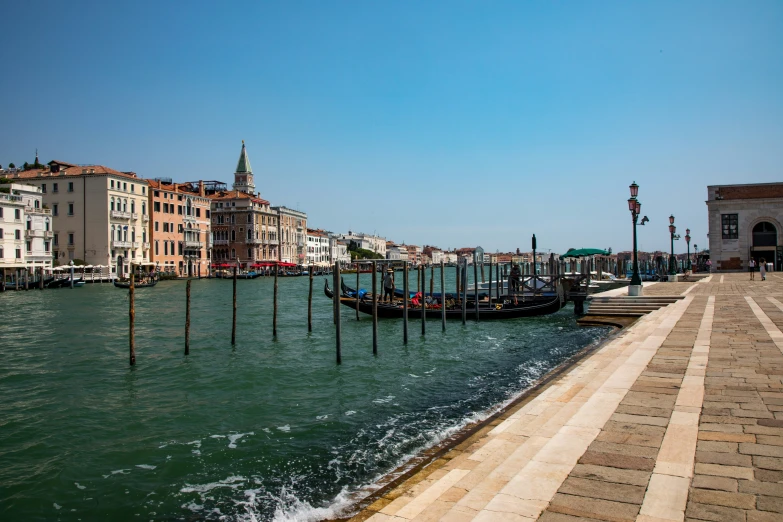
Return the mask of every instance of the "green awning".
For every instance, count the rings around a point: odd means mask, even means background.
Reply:
[[[596,255],[602,255],[607,256],[611,254],[608,251],[600,249],[582,248],[584,249],[576,249],[570,250],[566,253],[560,256],[562,258],[571,258],[584,257]]]

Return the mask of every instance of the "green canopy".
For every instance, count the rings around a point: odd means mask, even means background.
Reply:
[[[560,256],[562,258],[570,258],[583,257],[597,255],[602,255],[607,256],[611,254],[608,251],[600,249],[582,248],[584,249],[579,249],[569,250],[567,253]]]

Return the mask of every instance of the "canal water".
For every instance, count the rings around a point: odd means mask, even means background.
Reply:
[[[191,355],[183,356],[185,282],[161,282],[155,288],[136,290],[137,367],[128,368],[128,292],[103,283],[80,288],[0,294],[3,317],[0,327],[0,521],[61,520],[286,520],[309,521],[350,513],[350,502],[370,491],[375,480],[468,423],[486,417],[564,359],[608,334],[605,328],[577,328],[571,305],[551,316],[508,321],[449,323],[443,334],[438,317],[430,320],[425,338],[419,322],[411,321],[409,345],[402,345],[402,321],[379,321],[379,356],[372,357],[371,317],[356,321],[353,309],[342,308],[343,365],[336,366],[331,303],[323,294],[323,278],[315,278],[312,333],[308,333],[306,311],[308,278],[281,278],[277,341],[272,339],[272,279],[238,281],[237,344],[231,347],[231,281],[201,280],[192,283]],[[362,287],[370,287],[369,274],[362,274]],[[449,289],[453,288],[453,269],[447,272]],[[355,275],[345,276],[355,286]]]

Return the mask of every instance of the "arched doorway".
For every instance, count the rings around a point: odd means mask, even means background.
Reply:
[[[772,263],[776,270],[781,270],[781,263],[783,260],[778,245],[778,231],[776,226],[772,223],[768,221],[762,221],[754,225],[751,232],[752,238],[750,257],[756,260],[757,265],[762,258],[768,263]]]

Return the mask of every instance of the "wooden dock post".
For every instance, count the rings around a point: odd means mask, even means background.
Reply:
[[[234,266],[233,271],[233,288],[232,311],[232,320],[231,343],[233,345],[235,345],[236,333],[236,324],[237,304],[236,300],[237,294],[237,268],[238,267]]]
[[[408,262],[403,260],[403,341],[406,345],[408,341],[408,311],[409,293]]]
[[[313,289],[314,265],[311,265],[309,272],[309,282],[308,305],[308,332],[312,332],[312,305]]]
[[[460,287],[461,287],[461,277],[460,259],[458,258],[456,266],[455,281],[456,286],[455,291],[456,298],[459,300],[461,297]]]
[[[25,291],[28,291],[29,289],[29,270],[30,269],[26,268],[24,270],[24,283]]]
[[[6,290],[6,270],[4,267],[2,270],[2,281],[0,281],[0,292],[5,292]]]
[[[434,262],[431,266],[431,270],[430,289],[430,297],[432,297],[434,293]]]
[[[359,305],[359,299],[360,277],[360,266],[357,259],[356,268],[356,296],[355,294],[356,300],[356,320],[358,321],[360,320]]]
[[[373,295],[372,302],[372,318],[373,324],[372,328],[373,338],[372,344],[373,348],[373,355],[377,356],[378,332],[378,304],[377,281],[377,261],[372,261],[372,291]],[[357,309],[358,307],[358,296],[357,298]],[[357,288],[357,297],[358,295],[358,286]]]
[[[276,261],[274,265],[275,271],[274,281],[273,300],[273,338],[276,338],[277,334],[277,326],[278,304],[278,277],[279,267]]]
[[[462,322],[464,326],[466,323],[466,298],[467,276],[467,263],[465,262],[462,267],[461,274],[462,281],[461,282],[462,289],[461,300]]]
[[[474,258],[474,290],[475,312],[475,319],[477,323],[479,320],[479,301],[478,278],[478,264]]]
[[[134,366],[136,361],[135,350],[135,290],[133,266],[132,262],[130,266],[131,272],[129,290],[129,358],[130,366]]]
[[[335,283],[334,300],[335,313],[336,339],[336,363],[341,365],[341,319],[339,307],[340,307],[340,276],[339,261],[336,261],[334,267],[334,279]]]
[[[420,271],[421,275],[420,279],[421,279],[422,292],[421,293],[421,331],[423,337],[426,332],[426,300],[425,293],[426,289],[425,285],[426,281],[426,267],[422,265]]]
[[[445,264],[443,260],[441,260],[440,273],[441,304],[442,331],[445,332],[446,330],[446,299],[445,276]]]
[[[189,355],[190,335],[190,321],[191,285],[191,281],[189,278],[186,283],[186,305],[185,328],[185,355]]]
[[[488,294],[488,304],[491,309],[492,301],[492,270],[493,264],[491,259],[490,257],[489,268],[489,273]]]
[[[481,279],[482,283],[485,283],[485,265],[482,259],[481,266]]]

